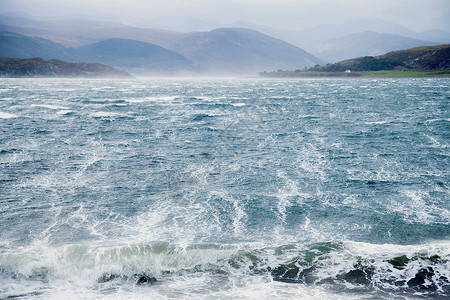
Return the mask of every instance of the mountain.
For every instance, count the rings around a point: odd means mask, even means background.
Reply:
[[[197,66],[213,72],[246,73],[251,73],[263,70],[270,70],[288,68],[302,68],[312,66],[322,62],[321,60],[302,49],[296,47],[282,40],[276,39],[253,30],[240,28],[221,28],[206,32],[191,33],[174,43],[173,50],[192,60]]]
[[[226,26],[226,24],[221,22],[200,20],[200,19],[189,17],[184,17],[180,15],[174,15],[172,16],[163,16],[150,18],[146,20],[142,20],[138,22],[135,22],[129,25],[134,27],[147,28],[164,28],[164,29],[176,32],[191,32],[208,31],[217,28]]]
[[[0,57],[20,58],[39,57],[46,59],[50,59],[73,60],[72,55],[70,50],[61,45],[45,39],[34,37],[30,37],[13,33],[5,32],[0,32]]]
[[[400,25],[387,21],[376,19],[361,19],[359,20],[351,21],[340,24],[326,24],[302,30],[299,33],[299,37],[312,41],[315,40],[328,40],[340,37],[353,33],[372,31],[383,33],[394,34],[404,36],[413,36],[415,32]]]
[[[324,42],[311,43],[309,49],[319,57],[328,62],[336,62],[355,57],[366,56],[374,56],[383,54],[392,51],[415,47],[422,46],[430,46],[437,45],[438,43],[419,40],[393,34],[379,33],[371,31],[348,34],[342,37],[337,38]]]
[[[90,61],[104,63],[117,67],[123,68],[137,72],[170,72],[184,70],[193,70],[193,65],[191,61],[181,55],[169,50],[153,44],[132,40],[115,38],[106,40],[80,47],[74,51],[76,56],[80,61]]]
[[[335,62],[354,57],[370,55],[378,55],[391,51],[424,45],[434,45],[450,43],[450,32],[442,30],[429,30],[422,32],[416,32],[394,23],[377,19],[363,19],[339,24],[326,24],[300,30],[290,29],[276,29],[244,21],[235,22],[234,24],[243,27],[250,28],[271,36],[277,37],[305,50],[320,58],[330,62]]]
[[[24,58],[39,57],[45,59],[57,59],[72,62],[86,61],[91,62],[102,63],[140,73],[167,73],[185,70],[193,70],[193,63],[181,55],[167,49],[148,43],[123,39],[109,39],[77,48],[67,48],[62,45],[45,39],[33,37],[12,33],[0,32],[0,57],[19,58]]]
[[[248,74],[266,70],[309,67],[324,62],[309,53],[288,43],[253,30],[238,28],[225,28],[213,30],[209,32],[178,33],[160,30],[136,28],[108,22],[98,22],[56,21],[29,20],[11,17],[6,21],[0,20],[4,27],[20,29],[22,33],[48,37],[55,41],[71,45],[84,45],[78,48],[65,48],[61,45],[55,46],[61,52],[72,53],[63,57],[59,54],[54,58],[69,60],[84,60],[100,62],[127,69],[133,72],[153,69],[154,67],[158,70],[167,69],[172,71],[180,68],[184,70],[201,70],[205,72],[227,74],[233,73]],[[152,59],[163,59],[159,62],[150,61],[150,57],[143,52],[161,53],[162,49],[154,50],[157,45],[180,55],[158,55]],[[155,44],[151,46],[138,43],[143,42]],[[28,57],[39,56],[32,53],[28,53]],[[119,43],[125,44],[118,47]],[[123,36],[129,37],[123,40]]]
[[[167,48],[175,40],[184,36],[186,34],[167,30],[140,28],[124,25],[119,23],[84,19],[61,19],[41,20],[15,16],[2,16],[0,19],[0,31],[7,31],[27,35],[35,36],[50,40],[68,47],[74,48],[107,39],[114,38],[120,38],[129,39],[152,43]]]
[[[131,77],[131,75],[126,72],[104,65],[96,63],[71,63],[58,60],[44,60],[40,58],[29,58],[25,59],[13,58],[8,58],[0,57],[0,76],[3,77]]]
[[[347,70],[354,71],[370,71],[389,70],[412,71],[439,71],[450,70],[450,44],[445,44],[443,45],[418,47],[390,52],[383,55],[373,57],[369,56],[361,57],[342,61],[338,63],[320,66],[309,69],[308,71],[327,72],[343,72]]]
[[[450,32],[442,30],[426,30],[428,31],[421,32],[414,35],[415,38],[419,39],[428,40],[432,41],[437,42],[440,44],[450,43]]]

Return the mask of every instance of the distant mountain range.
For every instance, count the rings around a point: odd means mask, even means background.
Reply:
[[[328,62],[336,62],[342,60],[360,56],[375,55],[383,54],[392,51],[414,47],[428,45],[434,45],[450,43],[450,32],[442,30],[429,30],[422,32],[416,32],[394,23],[377,19],[364,19],[338,24],[326,24],[301,30],[281,30],[242,21],[234,23],[237,26],[241,26],[251,28],[272,36],[275,36],[304,49],[316,56]]]
[[[77,48],[67,48],[61,45],[45,39],[10,33],[0,33],[0,57],[19,58],[24,58],[39,57],[45,59],[57,59],[72,62],[94,62],[101,63],[133,71],[138,74],[141,73],[168,73],[182,70],[189,71],[193,70],[193,65],[191,61],[183,56],[174,52],[152,44],[138,41],[123,39],[109,39]]]
[[[168,73],[182,70],[189,71],[194,70],[192,61],[177,53],[153,44],[132,40],[115,38],[106,40],[80,47],[76,49],[71,49],[74,58],[80,61],[98,62],[125,69],[138,73],[154,72],[161,73]]]
[[[329,62],[335,62],[355,57],[366,56],[374,56],[384,54],[391,51],[400,50],[414,47],[425,46],[431,46],[438,45],[438,43],[419,40],[394,34],[380,33],[372,31],[364,31],[366,32],[353,33],[345,35],[341,37],[330,40],[326,42],[311,42],[308,48],[318,56]]]
[[[19,58],[39,57],[45,59],[73,60],[73,52],[60,44],[42,38],[25,36],[18,34],[6,32],[0,32],[0,57]]]
[[[205,32],[182,33],[160,30],[136,28],[115,23],[77,20],[53,21],[32,20],[21,17],[5,17],[0,19],[0,30],[4,31],[0,38],[5,48],[11,49],[17,46],[26,50],[17,51],[15,56],[20,58],[37,56],[45,58],[56,58],[71,61],[90,61],[104,63],[138,73],[167,71],[174,72],[193,71],[207,73],[230,74],[255,74],[262,70],[272,70],[282,68],[302,68],[309,67],[324,61],[305,51],[286,42],[249,29],[235,28],[223,28]],[[16,33],[14,39],[6,37],[9,33],[4,30]],[[39,47],[43,50],[38,52],[32,52]],[[31,43],[39,44],[34,48]],[[7,55],[11,57],[11,50]]]
[[[217,29],[207,32],[196,32],[184,33],[165,30],[141,28],[110,22],[77,19],[67,20],[47,20],[37,19],[24,15],[5,15],[0,18],[0,55],[10,57],[41,57],[45,59],[58,59],[75,62],[80,61],[98,62],[125,69],[134,73],[159,73],[196,72],[222,74],[254,74],[260,71],[271,71],[279,69],[301,69],[328,62],[336,62],[354,57],[378,55],[396,50],[419,46],[436,45],[443,42],[450,43],[450,33],[442,30],[434,30],[418,33],[393,23],[377,20],[361,20],[335,25],[323,25],[298,31],[294,30],[280,30],[241,21],[235,25],[252,28],[248,29],[238,27]]]
[[[54,60],[46,60],[39,58],[30,58],[24,59],[0,57],[0,77],[110,77],[131,77],[131,75],[126,72],[104,65],[96,63],[71,63],[53,59]]]
[[[219,72],[224,70],[228,72],[238,73],[242,71],[248,73],[257,72],[261,70],[273,70],[283,68],[289,68],[293,66],[297,68],[303,68],[307,66],[312,66],[323,61],[302,49],[296,47],[286,42],[268,36],[253,30],[238,28],[223,28],[205,32],[193,33],[188,35],[174,43],[173,50],[185,56],[195,62],[197,66],[201,68]]]

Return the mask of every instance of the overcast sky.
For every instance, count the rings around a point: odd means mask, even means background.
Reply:
[[[369,18],[375,18],[393,22],[416,31],[422,31],[430,29],[441,29],[450,31],[450,0],[157,0],[4,0],[0,0],[0,13],[16,11],[22,11],[37,16],[47,16],[64,17],[71,16],[120,21],[124,24],[177,30],[181,31],[206,30],[221,26],[229,26],[238,21],[245,21],[280,29],[293,29],[298,30],[322,24],[338,24],[354,20]]]

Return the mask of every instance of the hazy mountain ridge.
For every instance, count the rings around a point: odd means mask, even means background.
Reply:
[[[137,73],[141,72],[152,73],[150,72],[168,73],[183,70],[193,70],[192,62],[183,56],[164,48],[148,43],[123,39],[111,39],[77,48],[67,48],[61,45],[45,39],[21,35],[13,33],[0,33],[0,57],[19,58],[23,58],[40,57],[44,59],[57,59],[72,62],[92,62],[101,63],[129,70],[133,70]]]
[[[372,31],[365,31],[367,32],[352,33],[341,37],[333,39],[327,42],[312,42],[309,47],[317,56],[329,62],[336,62],[356,57],[365,56],[372,56],[381,55],[391,51],[399,50],[421,46],[428,46],[439,45],[435,42],[424,41],[398,35],[394,34],[380,33]]]
[[[0,18],[0,30],[14,32],[21,34],[33,36],[38,36],[62,44],[67,47],[75,48],[103,40],[113,38],[120,38],[131,39],[156,44],[167,49],[173,41],[184,36],[184,33],[159,29],[152,29],[129,26],[114,22],[97,21],[82,19],[63,19],[43,20],[29,19],[22,17],[7,17]]]
[[[391,51],[426,45],[434,45],[450,43],[450,32],[442,30],[429,30],[422,32],[416,32],[407,28],[391,22],[375,19],[365,19],[337,24],[325,24],[300,30],[290,29],[276,29],[249,22],[241,21],[234,23],[238,25],[254,29],[266,34],[280,38],[299,47],[328,62],[337,62],[341,60],[360,56],[384,54]]]
[[[115,52],[104,47],[98,55],[68,55],[66,51],[59,49],[50,51],[59,56],[43,58],[55,58],[71,61],[87,60],[100,62],[124,68],[144,71],[149,69],[190,70],[213,73],[250,73],[280,69],[301,69],[326,62],[335,62],[354,57],[379,55],[390,51],[425,45],[437,45],[435,41],[425,41],[400,35],[401,34],[412,36],[420,34],[394,23],[377,20],[361,20],[335,25],[327,24],[299,31],[293,30],[279,30],[246,22],[240,22],[242,26],[257,27],[258,31],[242,28],[221,28],[206,32],[195,32],[185,33],[156,29],[139,28],[112,22],[73,19],[67,20],[32,20],[19,16],[5,16],[0,19],[0,29],[10,29],[23,34],[45,38],[71,48],[86,47],[92,49],[93,44],[112,39],[121,39],[124,44],[120,48],[133,49],[130,53],[136,53],[139,42],[146,42],[176,53],[184,58],[176,58],[173,64],[167,59],[163,59],[159,62],[150,62],[151,55],[139,55],[133,59],[124,57],[125,53]],[[440,30],[429,30],[427,35],[444,40],[450,33]],[[295,42],[297,46],[302,44],[302,49],[284,41]],[[389,31],[392,33],[381,33],[377,31]],[[28,54],[28,57],[41,56]],[[323,40],[324,37],[333,38],[328,40]],[[109,61],[101,57],[108,56]],[[151,46],[143,46],[149,50]],[[112,54],[118,56],[113,59]],[[167,57],[176,57],[172,54]]]
[[[110,65],[140,72],[170,72],[184,70],[193,70],[193,65],[191,61],[185,57],[177,53],[153,44],[132,40],[115,38],[106,40],[80,47],[74,50],[76,58],[81,61],[92,61],[109,64]]]
[[[98,45],[90,44],[74,49],[54,44],[57,49],[56,57],[71,61],[92,61],[104,63],[130,70],[137,70],[141,73],[148,71],[177,71],[191,70],[209,73],[228,74],[232,73],[253,74],[262,70],[273,70],[281,68],[301,68],[310,67],[324,62],[304,50],[283,41],[263,34],[253,30],[238,28],[222,28],[206,32],[197,32],[184,34],[170,32],[167,36],[165,31],[141,29],[133,32],[136,37],[140,35],[145,36],[147,40],[155,40],[167,46],[166,55],[162,57],[152,50],[160,46],[155,43],[151,46],[141,41],[126,39],[116,39],[114,46],[98,46],[107,43],[102,39]],[[86,31],[84,39],[96,39],[91,36],[103,31],[102,36],[118,36],[125,35],[131,29],[127,27],[119,28],[115,32],[110,28],[106,29],[101,26],[97,26],[90,31]],[[141,48],[138,52],[138,47],[143,47],[154,54],[143,55]],[[77,36],[62,35],[57,38],[73,39]],[[60,56],[67,52],[72,53],[72,56]],[[28,57],[39,56],[29,52]],[[120,49],[128,49],[130,51],[120,51]],[[119,42],[124,44],[117,48]],[[23,40],[29,38],[22,35]],[[62,28],[70,28],[70,26],[63,26]],[[160,48],[158,53],[164,52]],[[119,49],[114,53],[113,49]]]
[[[39,58],[30,58],[24,59],[0,57],[0,76],[3,77],[131,77],[131,75],[126,72],[104,65],[96,63],[71,63],[53,59],[54,60],[46,60]]]
[[[178,41],[174,50],[184,55],[197,63],[200,67],[215,71],[238,72],[255,72],[265,69],[272,69],[292,67],[301,68],[310,66],[324,62],[302,49],[296,47],[281,40],[273,38],[253,30],[240,28],[220,28],[207,32],[193,33]]]
[[[73,61],[73,55],[71,50],[57,43],[52,42],[52,41],[37,37],[29,37],[15,33],[5,32],[0,32],[0,57],[22,58],[39,57],[46,59],[57,59],[69,61]]]

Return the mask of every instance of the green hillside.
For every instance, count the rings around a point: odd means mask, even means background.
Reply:
[[[379,77],[392,77],[443,76],[450,76],[450,44],[446,44],[435,46],[425,46],[390,52],[379,56],[368,56],[345,60],[334,64],[320,65],[307,69],[292,71],[264,72],[259,75],[266,77],[358,77],[362,76]]]
[[[96,63],[70,63],[57,60],[46,60],[39,58],[31,58],[23,59],[2,57],[0,60],[0,77],[131,77],[131,75],[126,72],[104,65]]]
[[[406,66],[412,70],[420,71],[439,70],[450,70],[450,44],[443,44],[445,45],[431,46],[426,46],[413,48],[401,51],[393,51],[381,56],[381,59],[385,57],[394,60],[403,62]]]
[[[342,61],[337,63],[314,67],[309,69],[309,71],[326,72],[345,72],[346,70],[355,71],[384,71],[388,70],[407,71],[437,71],[450,70],[450,45],[446,44],[447,45],[431,46],[425,46],[390,52],[386,54],[374,57],[370,56],[361,57]]]

